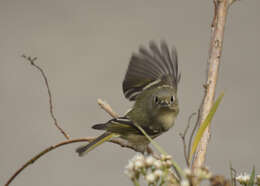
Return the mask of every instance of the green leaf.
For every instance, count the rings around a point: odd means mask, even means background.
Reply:
[[[159,152],[164,155],[168,155],[168,153],[157,143],[144,131],[142,127],[136,124],[135,125],[146,137]],[[184,172],[183,174],[182,170],[178,164],[172,159],[171,161],[176,171],[176,172],[180,178],[183,178],[184,176]]]
[[[255,176],[255,168],[254,165],[252,171],[248,185],[249,186],[254,186]]]
[[[233,170],[231,161],[229,161],[230,173],[231,182],[231,186],[234,186],[235,185],[234,181],[235,183],[235,179],[233,175]]]
[[[189,160],[190,162],[192,158],[194,153],[195,153],[198,145],[202,137],[205,130],[210,124],[213,117],[222,99],[224,95],[224,93],[221,93],[221,94],[216,101],[212,107],[209,113],[204,121],[201,125],[197,132],[196,137],[195,135],[194,141],[192,147],[191,153],[189,155]]]

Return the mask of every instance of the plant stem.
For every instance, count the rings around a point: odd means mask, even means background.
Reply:
[[[234,0],[214,0],[215,9],[214,10],[214,16],[211,27],[211,39],[210,44],[208,64],[207,79],[205,86],[205,93],[203,101],[200,110],[199,120],[200,126],[204,122],[214,102],[215,92],[218,75],[219,68],[221,55],[222,51],[224,34],[224,30],[229,6],[233,3]],[[201,167],[204,165],[206,157],[206,152],[210,137],[210,131],[209,127],[207,127],[199,144],[197,152],[195,155],[193,165],[192,163],[192,168]]]

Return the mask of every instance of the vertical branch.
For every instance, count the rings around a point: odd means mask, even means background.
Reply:
[[[54,122],[54,124],[57,128],[68,141],[70,138],[68,134],[69,133],[67,133],[62,129],[58,123],[58,122],[54,114],[53,107],[52,95],[50,89],[47,77],[44,72],[42,68],[39,66],[35,64],[35,62],[37,59],[36,57],[32,58],[29,56],[28,58],[26,55],[22,55],[22,57],[30,62],[30,64],[40,71],[41,74],[43,78],[48,92],[49,102],[49,108],[50,114]]]
[[[211,37],[209,53],[208,66],[207,75],[207,79],[205,87],[205,93],[203,101],[200,110],[199,120],[200,126],[207,116],[214,102],[215,91],[218,75],[220,60],[222,51],[224,34],[224,30],[226,22],[226,19],[229,6],[236,0],[214,0],[214,16],[211,27]],[[201,140],[198,146],[197,154],[195,154],[194,161],[192,167],[194,168],[203,166],[205,162],[206,156],[207,146],[209,142],[210,136],[210,131],[209,126],[205,131]]]

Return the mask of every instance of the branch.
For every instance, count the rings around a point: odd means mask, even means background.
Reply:
[[[100,99],[97,100],[97,101],[100,107],[105,111],[112,117],[114,118],[118,118],[120,116],[115,112],[114,112],[110,105],[104,101]]]
[[[229,6],[236,0],[214,0],[214,16],[211,27],[211,37],[209,53],[208,66],[207,79],[205,87],[205,93],[203,101],[200,110],[199,121],[200,125],[202,124],[209,112],[214,102],[215,91],[218,75],[220,60],[222,51],[224,34],[224,30]],[[208,127],[204,133],[202,138],[198,146],[198,149],[195,155],[193,165],[192,164],[193,169],[197,167],[201,167],[204,165],[206,157],[207,146],[209,142],[210,136],[210,131]]]
[[[89,142],[95,139],[96,138],[90,137],[88,138],[81,138],[64,141],[59,143],[55,145],[50,146],[39,153],[32,158],[28,161],[12,175],[6,183],[5,186],[8,186],[17,176],[18,175],[26,168],[30,165],[32,164],[41,157],[51,151],[62,146],[74,143],[81,142]],[[113,139],[109,141],[109,142],[120,145],[123,148],[129,148],[135,150],[133,147],[126,144],[121,141],[122,140],[117,139]]]
[[[30,64],[34,67],[39,70],[43,78],[48,92],[49,100],[49,108],[50,114],[54,122],[54,124],[57,128],[63,135],[67,140],[70,138],[68,134],[69,133],[67,133],[60,127],[54,114],[53,107],[52,96],[49,85],[47,77],[44,72],[42,68],[39,66],[35,64],[35,62],[37,59],[37,57],[32,58],[29,56],[27,56],[23,54],[22,57],[30,62]]]
[[[189,117],[187,126],[186,127],[183,133],[179,133],[180,138],[181,137],[183,144],[184,152],[184,156],[186,163],[187,167],[190,167],[189,157],[190,149],[191,148],[189,143],[188,147],[187,148],[186,140],[186,136],[188,131],[190,127],[190,123],[193,116],[197,114],[196,113],[192,113]],[[190,137],[189,140],[190,141],[192,140],[194,133],[192,132]],[[196,124],[195,127],[193,128],[196,128]]]
[[[199,123],[200,108],[198,111],[198,115],[197,120],[193,128],[189,139],[188,148],[188,154],[187,152],[188,156],[190,156],[192,145],[193,138],[196,131],[198,127]],[[188,163],[192,164],[193,164],[194,157],[191,162]]]

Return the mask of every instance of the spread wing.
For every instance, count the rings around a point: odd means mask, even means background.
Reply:
[[[178,63],[177,52],[174,46],[170,52],[166,42],[162,41],[160,47],[157,46],[155,42],[151,41],[149,45],[149,50],[141,46],[137,54],[133,54],[130,61],[123,83],[123,90],[125,97],[131,101],[134,101],[139,94],[146,88],[159,83],[162,85],[165,84],[173,87],[177,89],[177,85],[180,79],[180,75],[178,71]]]

